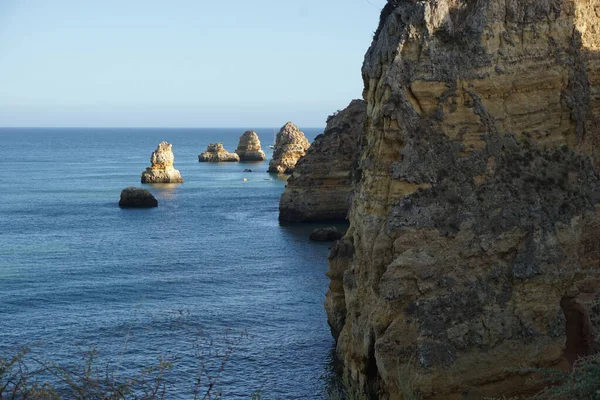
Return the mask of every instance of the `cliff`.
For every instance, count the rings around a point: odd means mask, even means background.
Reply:
[[[518,368],[567,368],[576,358],[596,351],[600,314],[598,271],[600,267],[600,180],[599,176],[600,124],[600,0],[563,1],[557,0],[410,1],[392,0],[385,7],[372,44],[366,54],[362,70],[367,113],[363,148],[356,173],[360,177],[353,196],[348,234],[331,250],[329,276],[332,280],[325,303],[345,373],[351,381],[383,399],[400,399],[408,386],[424,399],[452,399],[498,397],[537,390],[537,384]]]
[[[183,182],[180,172],[173,167],[174,159],[174,155],[172,151],[172,145],[164,141],[162,141],[151,155],[151,166],[147,168],[141,175],[141,183],[179,183]]]
[[[349,198],[352,186],[352,169],[358,158],[358,146],[363,130],[364,123],[366,119],[366,103],[361,100],[353,100],[348,107],[329,118],[324,133],[316,137],[304,156],[299,159],[282,195],[279,206],[279,220],[294,222],[323,221],[346,221],[349,205]]]
[[[310,145],[303,132],[299,130],[297,126],[288,121],[280,130],[277,135],[272,158],[269,163],[269,167],[267,172],[271,173],[286,174],[291,174],[298,160],[303,156]]]
[[[235,153],[231,153],[226,150],[221,142],[212,143],[207,146],[207,152],[201,153],[198,157],[199,162],[236,162],[240,161],[240,157]]]
[[[258,136],[256,132],[248,130],[240,137],[239,142],[237,148],[235,152],[239,157],[241,161],[262,161],[266,160],[265,154],[261,147],[261,144]]]

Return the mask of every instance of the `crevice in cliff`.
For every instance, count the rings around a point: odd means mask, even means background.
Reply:
[[[591,323],[589,314],[581,304],[574,298],[565,296],[561,300],[560,305],[566,318],[565,327],[566,343],[563,355],[572,367],[578,359],[584,357],[597,353],[600,349],[594,339],[593,327]]]

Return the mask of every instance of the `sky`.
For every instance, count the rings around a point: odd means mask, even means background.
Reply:
[[[289,120],[303,127],[324,127],[326,117],[362,95],[361,67],[364,55],[371,42],[385,0],[211,0],[0,0],[0,127],[279,127]]]

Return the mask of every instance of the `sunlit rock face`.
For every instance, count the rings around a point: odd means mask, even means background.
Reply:
[[[350,380],[382,399],[401,399],[408,384],[422,399],[454,399],[508,396],[535,390],[537,385],[519,367],[566,368],[578,357],[596,351],[599,314],[600,222],[600,55],[600,0],[575,1],[545,0],[421,1],[393,0],[385,6],[372,44],[366,54],[362,70],[367,113],[363,146],[356,173],[359,178],[349,214],[350,229],[331,251],[329,276],[332,282],[325,302],[338,353]]]
[[[268,172],[280,174],[291,174],[293,171],[297,162],[300,157],[304,156],[306,151],[311,146],[304,134],[297,126],[288,121],[280,130],[277,135],[272,159],[270,160]]]
[[[258,136],[256,132],[248,130],[240,137],[239,143],[235,152],[239,157],[241,161],[263,161],[267,159],[264,152],[261,148],[261,144]]]
[[[164,141],[162,141],[151,155],[151,166],[144,171],[141,176],[141,183],[179,183],[183,182],[180,172],[173,167],[174,157],[172,150],[172,145]]]
[[[299,159],[282,195],[279,206],[280,213],[279,217],[280,221],[297,222],[336,221],[345,221],[348,213],[352,183],[352,170],[358,159],[359,142],[362,136],[366,115],[366,103],[362,100],[353,100],[348,107],[329,117],[324,133],[316,138],[304,156]]]
[[[221,142],[214,143],[208,144],[207,151],[203,153],[198,156],[199,162],[236,162],[240,161],[240,157],[235,153],[230,153],[226,150]]]

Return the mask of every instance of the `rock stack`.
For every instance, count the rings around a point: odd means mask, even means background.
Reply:
[[[277,135],[273,156],[269,164],[268,173],[288,174],[292,173],[299,158],[305,155],[306,150],[311,146],[303,132],[299,130],[297,126],[288,121],[281,129]]]
[[[528,1],[484,0],[440,0],[406,1],[390,0],[382,11],[380,23],[361,69],[368,115],[357,170],[357,182],[349,214],[350,229],[331,251],[326,309],[346,378],[381,399],[402,399],[408,386],[421,399],[506,398],[535,392],[545,383],[526,372],[528,368],[569,369],[577,359],[597,352],[600,315],[600,103],[600,0]]]
[[[134,186],[123,189],[120,196],[119,207],[124,208],[150,208],[158,206],[158,200],[147,190],[142,188],[132,187]]]
[[[345,221],[349,207],[349,199],[352,187],[352,170],[358,159],[359,151],[358,146],[366,119],[366,103],[362,100],[353,100],[347,108],[328,118],[326,129],[322,135],[317,136],[304,156],[299,159],[282,195],[279,206],[280,213],[279,217],[280,221],[296,222]]]
[[[163,140],[158,146],[151,156],[151,166],[147,168],[141,175],[141,183],[179,183],[183,182],[180,172],[173,167],[174,157],[172,150],[172,145]]]
[[[241,161],[262,161],[266,160],[265,154],[261,148],[261,144],[256,132],[251,130],[247,130],[240,138],[239,143],[235,152],[239,157]]]
[[[221,142],[214,143],[208,144],[207,151],[203,153],[198,156],[199,162],[236,162],[240,161],[240,157],[235,153],[229,153],[223,146]]]

